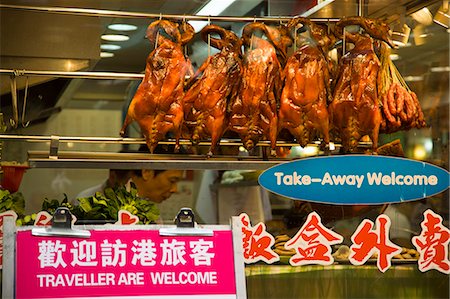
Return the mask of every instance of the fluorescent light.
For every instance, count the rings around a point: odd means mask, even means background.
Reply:
[[[202,7],[196,14],[197,15],[208,16],[215,16],[219,15],[233,3],[237,0],[210,0],[207,4]],[[198,32],[204,27],[208,24],[208,21],[189,21],[189,22],[194,28],[196,33],[197,32]]]
[[[404,80],[407,82],[416,82],[421,81],[423,80],[423,76],[408,76],[404,77]]]
[[[103,35],[102,34],[101,39],[109,41],[125,41],[129,40],[129,37],[126,35],[114,35],[111,34],[107,35]]]
[[[426,138],[424,141],[424,146],[425,150],[429,153],[431,153],[433,148],[433,143],[431,138]]]
[[[398,54],[392,53],[394,54],[390,54],[390,56],[389,56],[392,61],[395,61],[401,58],[400,57]]]
[[[233,3],[237,0],[211,0],[196,13],[196,15],[202,15],[209,16],[207,15],[215,16],[219,15],[221,13]]]
[[[121,46],[113,44],[103,44],[99,47],[103,50],[112,50],[112,51],[121,49]]]
[[[111,24],[107,26],[109,27],[108,28],[112,30],[121,31],[133,31],[137,29],[137,26],[129,24]]]
[[[450,72],[450,66],[445,66],[441,67],[433,67],[429,70],[432,72]]]
[[[195,31],[195,32],[199,32],[200,31],[207,25],[208,25],[208,21],[189,21],[189,22],[193,27]]]
[[[114,57],[114,53],[108,52],[101,52],[100,55],[101,58],[107,58]]]

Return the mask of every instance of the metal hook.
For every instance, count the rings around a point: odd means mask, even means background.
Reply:
[[[345,50],[346,46],[346,29],[344,26],[343,31],[343,37],[342,50],[342,54],[344,57],[345,53],[346,49]]]
[[[159,34],[159,28],[158,28],[156,36],[155,44],[155,48],[154,46],[155,50],[158,46]],[[159,21],[160,20],[162,20],[162,13],[160,13]]]
[[[253,50],[253,42],[254,38],[254,34],[253,31],[250,39],[250,45],[249,50]],[[256,15],[254,15],[254,21],[252,22],[256,23]]]
[[[187,57],[188,56],[187,45],[186,43],[183,47],[183,51],[185,56]],[[182,22],[182,24],[185,24],[186,22],[186,17],[187,16],[183,15]]]
[[[208,34],[208,57],[212,56],[211,55],[211,37],[209,33]],[[209,17],[208,15],[208,25],[211,25],[210,15]]]
[[[30,122],[31,121],[29,121],[25,123],[25,118],[26,108],[28,92],[29,80],[28,82],[28,77],[27,75],[26,79],[24,95],[23,104],[22,115],[21,120],[21,124],[23,128],[25,128],[29,126]]]
[[[294,52],[298,51],[297,50],[298,33],[298,26],[295,26],[294,33]]]
[[[13,75],[10,76],[10,83],[12,102],[13,114],[13,118],[8,120],[9,121],[11,125],[15,130],[18,126],[19,120],[18,111],[17,92],[17,87],[16,72],[14,71]]]

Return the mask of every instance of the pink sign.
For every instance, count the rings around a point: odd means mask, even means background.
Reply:
[[[121,230],[109,231],[93,230],[89,239],[58,237],[42,237],[32,236],[30,231],[18,231],[17,239],[16,298],[69,298],[73,297],[92,298],[97,297],[120,298],[139,296],[166,298],[236,298],[236,288],[232,236],[232,231],[214,231],[214,236],[159,236],[158,230]]]

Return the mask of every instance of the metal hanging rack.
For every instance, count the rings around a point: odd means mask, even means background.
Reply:
[[[279,158],[262,159],[257,156],[237,157],[215,156],[208,159],[201,155],[163,155],[116,153],[70,152],[59,150],[60,143],[69,142],[82,143],[135,144],[145,144],[144,138],[87,137],[65,136],[4,135],[0,135],[0,140],[35,142],[46,142],[50,144],[49,151],[29,151],[29,166],[39,168],[109,168],[136,169],[148,168],[153,169],[207,169],[240,170],[244,169],[253,170],[265,169],[288,160]],[[0,9],[12,9],[46,13],[65,14],[98,17],[156,19],[164,18],[177,21],[192,20],[232,22],[274,22],[278,23],[289,21],[294,16],[252,17],[214,16],[190,15],[159,14],[110,10],[79,8],[32,6],[0,4]],[[23,76],[37,76],[82,79],[104,79],[141,80],[145,74],[137,73],[99,72],[84,72],[80,71],[74,72],[37,70],[0,69],[0,75]],[[219,142],[221,146],[242,146],[241,140],[223,139]],[[311,18],[311,21],[320,22],[338,22],[340,18]],[[299,144],[291,142],[278,141],[277,146],[291,147]],[[256,147],[270,147],[270,141],[260,141]],[[176,140],[164,140],[159,143],[174,145]],[[189,140],[180,140],[181,145],[193,145]],[[210,141],[199,142],[199,146],[210,146]],[[370,147],[370,143],[360,142],[362,148]],[[334,150],[341,147],[337,144],[332,144]],[[310,145],[318,146],[319,142]]]
[[[292,160],[292,158],[267,157],[262,154],[255,156],[231,156],[217,155],[210,158],[206,155],[178,154],[170,154],[130,153],[102,152],[60,151],[60,143],[90,143],[113,144],[145,144],[144,138],[100,137],[70,136],[8,135],[0,135],[0,140],[7,141],[43,142],[49,145],[49,151],[28,151],[28,158],[29,166],[35,168],[97,168],[140,169],[144,168],[153,169],[191,169],[250,170],[258,170],[265,169],[280,163]],[[220,146],[242,146],[242,141],[235,139],[221,138]],[[277,147],[289,147],[298,146],[298,143],[287,141],[277,141]],[[260,141],[255,147],[270,148],[270,141]],[[339,151],[341,145],[331,143],[332,148],[329,154]],[[158,142],[160,144],[175,145],[175,140],[169,139]],[[189,146],[193,145],[190,140],[182,139],[179,144]],[[360,142],[360,148],[367,148],[371,146],[371,142]],[[211,146],[211,141],[201,141],[198,146]],[[320,141],[308,145],[319,147]]]
[[[104,17],[138,18],[153,18],[157,19],[162,18],[180,21],[187,20],[217,21],[234,22],[252,22],[256,21],[267,22],[277,22],[290,20],[292,16],[287,17],[285,16],[261,17],[246,17],[224,16],[189,15],[161,14],[137,12],[133,12],[110,10],[96,9],[78,8],[31,6],[0,4],[0,8],[4,8],[25,10],[39,12],[66,14],[74,14],[83,16]],[[311,18],[311,21],[335,22],[339,21],[339,18]]]
[[[4,69],[0,69],[0,74],[16,76],[32,76],[68,78],[79,79],[109,79],[132,80],[140,80],[144,78],[144,74],[136,73],[105,72],[95,72],[79,71],[75,72],[59,71],[32,70],[28,70]]]

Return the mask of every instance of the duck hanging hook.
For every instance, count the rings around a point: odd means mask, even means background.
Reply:
[[[10,76],[10,83],[12,102],[12,108],[13,118],[9,120],[10,123],[13,128],[16,129],[18,125],[19,121],[18,111],[17,92],[17,74],[16,70],[14,70],[13,75]]]
[[[28,77],[27,75],[26,79],[24,95],[23,104],[22,115],[21,120],[21,124],[23,128],[29,127],[30,121],[25,122],[26,106],[27,103],[28,89],[29,84]]]

